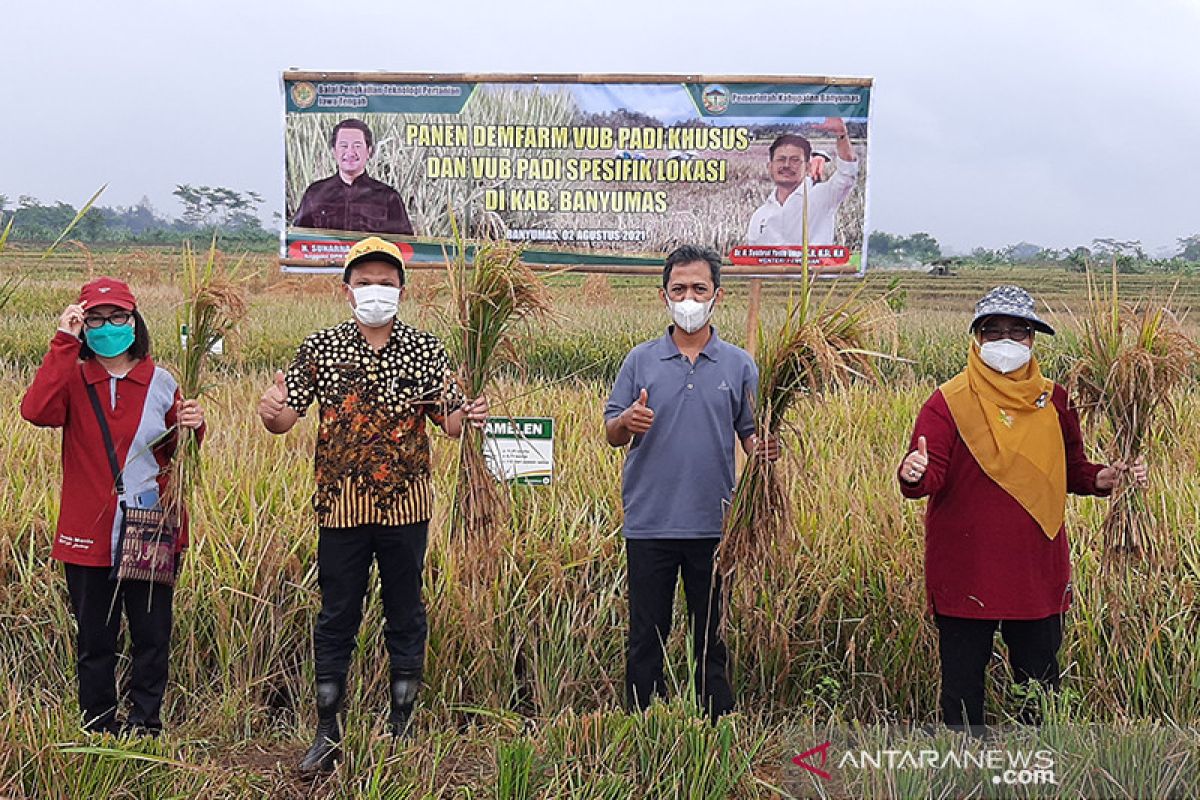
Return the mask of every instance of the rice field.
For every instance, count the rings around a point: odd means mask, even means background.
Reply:
[[[278,276],[263,257],[248,316],[216,371],[202,476],[193,506],[193,541],[176,594],[174,640],[162,738],[151,742],[87,736],[78,729],[70,614],[60,565],[49,559],[59,484],[59,435],[24,423],[16,408],[58,320],[90,269],[129,279],[148,318],[158,358],[169,366],[179,352],[173,326],[180,256],[165,252],[71,254],[39,268],[18,252],[0,256],[0,268],[25,275],[0,324],[0,585],[0,797],[410,798],[1191,797],[1200,795],[1200,392],[1192,381],[1177,393],[1177,427],[1151,433],[1149,504],[1159,519],[1154,562],[1116,562],[1102,553],[1103,500],[1072,498],[1068,510],[1077,599],[1065,626],[1063,691],[1042,699],[1047,724],[1040,732],[1011,724],[1004,711],[1016,707],[999,655],[990,668],[988,708],[1001,727],[986,745],[921,730],[937,718],[936,630],[923,614],[921,504],[902,501],[892,478],[918,407],[962,363],[970,305],[987,287],[1014,279],[1047,300],[1064,335],[1038,345],[1047,375],[1065,376],[1076,345],[1069,311],[1084,308],[1084,277],[1063,272],[964,271],[955,277],[900,276],[904,310],[880,342],[910,361],[886,364],[881,387],[857,387],[796,408],[781,471],[795,520],[764,559],[734,582],[731,645],[739,710],[712,727],[691,707],[681,610],[668,648],[673,699],[644,715],[627,715],[620,706],[626,620],[620,493],[621,453],[604,444],[600,414],[610,381],[630,345],[660,333],[665,321],[650,279],[553,278],[554,317],[518,345],[518,360],[492,392],[496,413],[556,418],[556,483],[514,490],[493,583],[465,582],[447,528],[456,443],[434,437],[437,510],[432,523],[425,589],[430,625],[426,675],[410,741],[386,736],[387,675],[378,596],[370,596],[349,682],[346,760],[331,777],[309,784],[294,774],[313,727],[311,632],[319,602],[311,511],[313,425],[307,420],[285,438],[267,435],[254,412],[257,398],[306,332],[347,318],[333,278]],[[844,761],[861,751],[977,751],[1050,751],[1057,784],[1000,785],[995,769],[869,768]],[[446,297],[436,273],[414,275],[400,315],[440,333]],[[725,337],[745,341],[746,285],[731,281],[716,321]],[[829,741],[828,781],[792,763],[793,757]],[[766,324],[778,320],[787,286],[767,285]],[[1200,301],[1200,279],[1177,288],[1176,305],[1185,310]],[[892,277],[872,275],[864,292],[881,293]],[[1130,295],[1161,285],[1139,277],[1126,285]]]

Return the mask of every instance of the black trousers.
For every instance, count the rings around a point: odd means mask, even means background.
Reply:
[[[1056,689],[1061,681],[1057,655],[1062,639],[1062,615],[1055,615],[1037,620],[979,620],[935,615],[939,636],[941,684],[940,704],[944,722],[955,727],[966,725],[976,728],[984,726],[984,705],[985,671],[992,654],[993,636],[998,626],[1009,651],[1009,658],[1015,683],[1035,681],[1050,689]],[[1027,722],[1035,721],[1035,713],[1026,709]]]
[[[713,575],[713,560],[718,538],[702,539],[627,539],[629,627],[625,688],[627,705],[632,709],[645,709],[656,695],[664,695],[666,689],[663,670],[664,646],[670,631],[677,576],[682,575],[689,621],[692,629],[696,688],[701,704],[713,719],[733,709],[734,699],[728,676],[728,651],[719,631],[720,581]]]
[[[154,732],[161,729],[161,707],[168,676],[169,647],[172,624],[173,587],[145,581],[113,581],[110,567],[93,567],[65,564],[66,583],[77,627],[76,648],[79,701],[86,729],[97,731],[118,731],[116,716],[118,704],[116,681],[117,649],[122,607],[125,612],[131,646],[132,663],[130,672],[128,725]]]
[[[318,581],[321,591],[322,603],[314,634],[316,677],[319,682],[344,681],[361,621],[372,559],[378,563],[383,606],[386,620],[384,634],[393,678],[419,676],[423,667],[427,630],[426,610],[421,596],[423,564],[427,545],[428,521],[404,526],[363,525],[350,528],[320,528],[318,548]]]

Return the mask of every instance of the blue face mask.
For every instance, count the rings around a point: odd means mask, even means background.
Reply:
[[[133,323],[118,326],[106,321],[100,328],[94,329],[89,328],[85,330],[85,338],[89,348],[98,355],[104,357],[116,357],[127,351],[134,344],[135,332]]]

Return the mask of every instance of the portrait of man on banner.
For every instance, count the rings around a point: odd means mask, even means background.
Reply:
[[[836,137],[836,156],[833,161],[835,171],[827,177],[813,169],[813,160],[820,159],[822,168],[827,157],[824,153],[815,154],[809,139],[798,134],[789,133],[778,136],[769,148],[767,168],[773,187],[766,199],[754,212],[747,227],[746,242],[751,245],[801,245],[804,241],[804,207],[807,196],[808,240],[809,245],[836,245],[836,216],[839,208],[855,187],[859,172],[859,164],[844,119],[830,116],[817,129],[831,133]]]
[[[334,175],[311,183],[305,191],[292,222],[296,227],[367,233],[413,234],[414,230],[402,198],[395,188],[369,176],[366,171],[369,160],[374,153],[374,136],[369,126],[358,118],[348,118],[337,123],[330,132],[329,143],[337,170]]]

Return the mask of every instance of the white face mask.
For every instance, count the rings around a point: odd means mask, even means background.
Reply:
[[[400,295],[400,288],[381,285],[369,285],[352,289],[355,304],[353,310],[354,317],[365,326],[372,327],[382,327],[394,319],[397,312]]]
[[[673,321],[681,328],[689,334],[697,331],[706,323],[711,315],[715,300],[715,296],[706,304],[689,298],[678,302],[668,301],[668,310]]]
[[[1032,353],[1031,348],[1023,344],[1007,339],[1002,339],[997,341],[983,343],[980,347],[980,356],[984,363],[1001,374],[1008,374],[1022,368],[1030,361]]]

